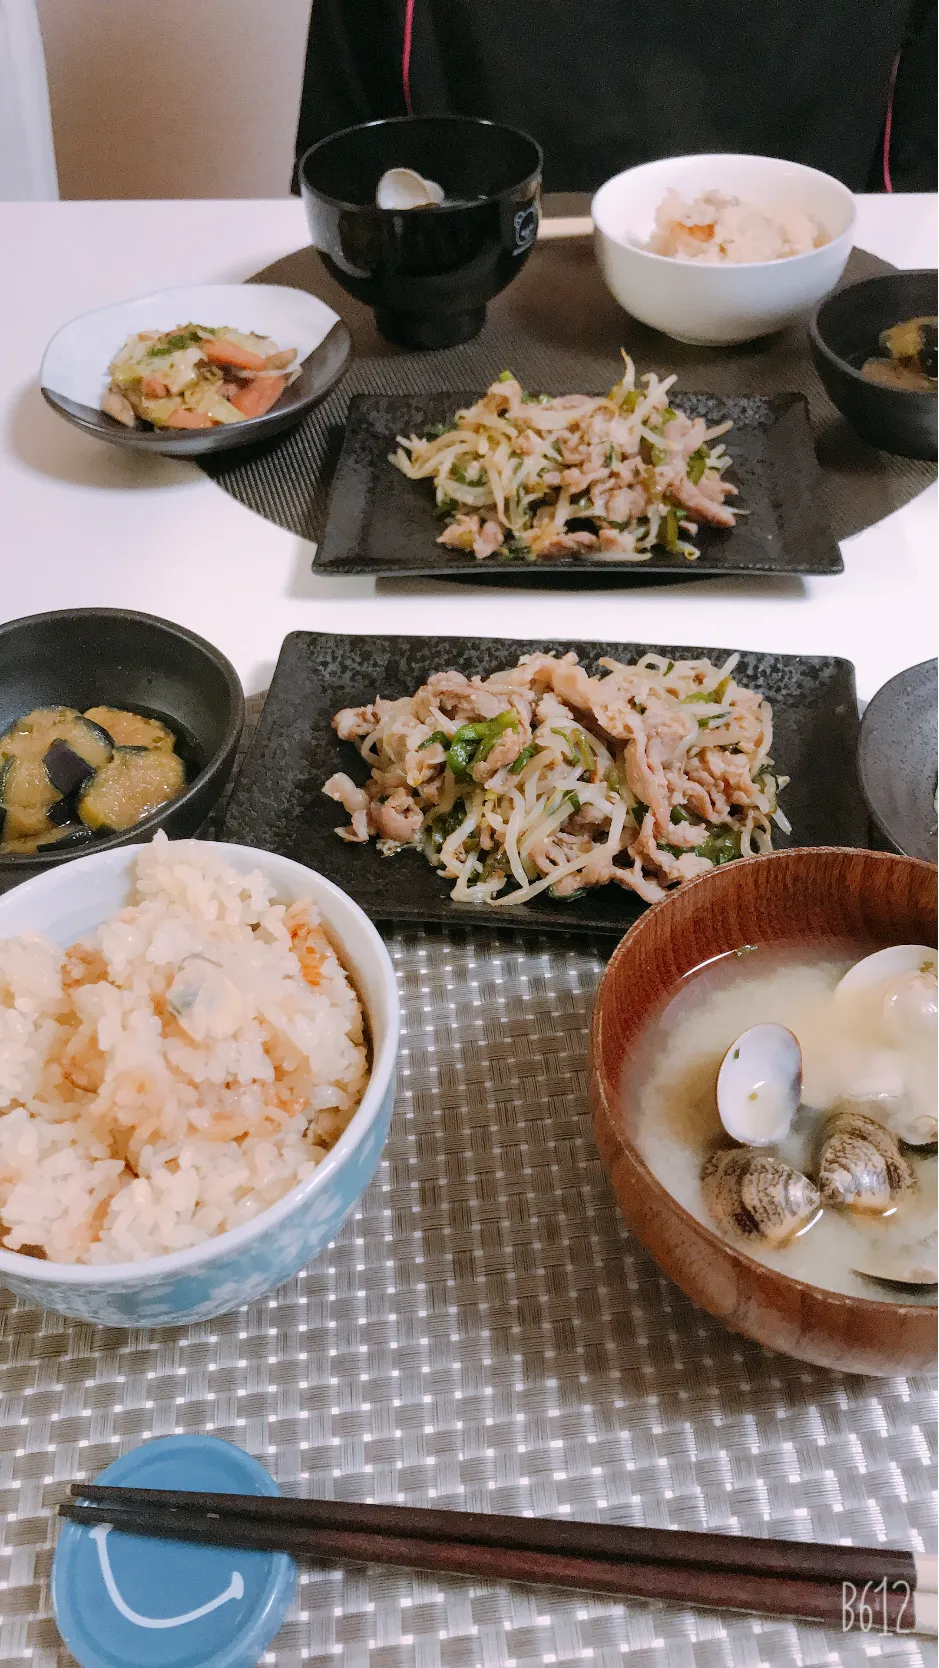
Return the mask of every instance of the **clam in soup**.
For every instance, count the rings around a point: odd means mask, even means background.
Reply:
[[[937,952],[918,946],[828,946],[818,953],[747,947],[690,974],[647,1029],[639,1052],[626,1064],[623,1087],[637,1149],[656,1177],[688,1211],[754,1259],[817,1287],[883,1301],[935,1304],[937,1273]]]

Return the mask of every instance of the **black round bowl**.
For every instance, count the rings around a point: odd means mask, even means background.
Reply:
[[[194,835],[219,797],[232,770],[244,721],[244,694],[236,671],[224,655],[201,637],[172,622],[138,612],[103,607],[56,611],[22,618],[0,625],[0,733],[16,718],[40,706],[67,705],[82,710],[101,704],[128,708],[165,721],[177,736],[177,749],[187,765],[188,786],[182,794],[128,830],[104,836],[70,850],[32,855],[0,855],[0,891],[77,856],[151,838],[157,828],[176,838]]]
[[[855,283],[830,295],[815,312],[809,327],[811,349],[816,368],[833,403],[859,434],[873,446],[895,454],[928,460],[937,458],[937,420],[939,405],[936,394],[888,388],[863,378],[860,367],[867,358],[880,354],[879,335],[886,328],[913,317],[937,314],[937,274],[934,269],[892,273]]]
[[[510,127],[470,117],[429,116],[397,118],[360,125],[335,134],[311,147],[299,164],[299,179],[312,241],[332,275],[349,293],[374,308],[377,327],[388,340],[409,348],[443,348],[475,337],[484,322],[486,303],[509,284],[530,254],[538,228],[542,151],[534,139]],[[378,181],[389,168],[406,166],[441,184],[450,202],[406,211],[379,209],[374,201]]]

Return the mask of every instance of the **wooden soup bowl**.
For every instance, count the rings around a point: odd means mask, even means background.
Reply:
[[[813,949],[840,940],[936,944],[936,867],[908,857],[850,849],[802,848],[736,862],[683,887],[645,913],[619,943],[601,980],[594,1013],[590,1047],[590,1095],[597,1143],[628,1226],[662,1269],[694,1301],[735,1331],[785,1354],[843,1372],[884,1375],[929,1369],[936,1359],[936,1307],[862,1298],[826,1291],[761,1264],[698,1221],[671,1196],[641,1158],[633,1140],[635,1111],[622,1087],[623,1066],[643,1030],[686,975],[709,960],[747,944]]]

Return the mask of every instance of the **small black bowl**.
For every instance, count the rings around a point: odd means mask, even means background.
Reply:
[[[862,792],[879,831],[897,852],[935,863],[937,859],[937,746],[939,742],[939,715],[937,709],[937,660],[933,659],[903,670],[878,690],[863,713],[858,746],[858,776]]]
[[[937,422],[939,402],[935,393],[893,389],[864,379],[859,368],[867,358],[882,354],[878,339],[883,330],[911,318],[937,314],[937,272],[929,269],[892,273],[855,283],[830,295],[815,312],[809,327],[811,349],[816,368],[833,403],[859,434],[873,446],[895,454],[928,460],[937,458]]]
[[[13,720],[37,707],[67,705],[82,711],[99,704],[123,707],[163,720],[173,731],[187,768],[188,785],[182,794],[126,831],[98,837],[74,848],[31,855],[0,854],[0,891],[78,856],[151,838],[161,828],[171,839],[194,835],[219,797],[231,773],[244,721],[244,694],[235,669],[217,648],[182,626],[147,614],[118,609],[88,608],[56,611],[22,618],[0,625],[0,734]]]
[[[538,228],[542,153],[538,143],[517,129],[470,117],[430,116],[379,121],[350,128],[319,142],[300,159],[299,178],[313,244],[339,285],[374,309],[377,327],[387,340],[412,348],[443,348],[471,339],[484,324],[486,303],[513,280],[533,248]],[[451,202],[407,211],[379,209],[374,202],[378,181],[388,169],[407,166],[440,184]]]

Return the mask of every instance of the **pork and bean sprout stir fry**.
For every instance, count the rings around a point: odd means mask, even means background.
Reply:
[[[511,373],[505,371],[482,398],[424,436],[400,437],[390,461],[411,480],[433,479],[438,510],[448,521],[437,542],[483,559],[496,553],[529,559],[562,556],[637,562],[648,560],[657,544],[692,561],[700,554],[694,541],[700,521],[732,529],[736,517],[725,501],[738,490],[723,477],[731,460],[719,439],[731,426],[730,421],[712,427],[671,407],[668,396],[676,377],[637,376],[632,360],[624,352],[625,374],[606,395],[528,396]]]
[[[271,339],[225,327],[211,327],[189,323],[165,332],[145,331],[129,337],[109,366],[110,384],[101,401],[101,410],[131,429],[143,421],[157,428],[200,429],[237,423],[260,416],[270,410],[299,371],[296,349],[282,349]]]
[[[612,881],[653,903],[675,886],[739,856],[771,851],[773,824],[790,831],[776,798],[788,779],[777,775],[772,760],[772,711],[765,699],[734,681],[735,654],[719,667],[705,659],[672,661],[649,653],[631,666],[605,657],[592,677],[570,653],[525,655],[517,665],[482,679],[446,669],[435,673],[411,696],[343,710],[332,721],[339,738],[354,743],[371,771],[364,788],[341,772],[326,781],[323,792],[343,806],[351,822],[335,831],[345,841],[366,843],[374,836],[383,855],[416,846],[452,885],[452,898],[494,905],[523,903],[545,891],[562,900]]]

